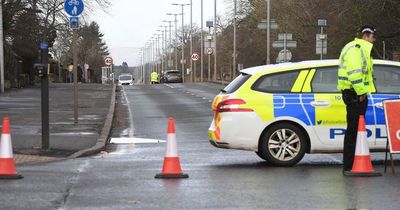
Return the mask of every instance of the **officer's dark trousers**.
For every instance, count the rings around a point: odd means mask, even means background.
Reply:
[[[367,96],[363,102],[360,102],[355,91],[351,89],[352,90],[343,90],[342,93],[343,100],[346,105],[347,117],[347,127],[345,135],[344,143],[343,160],[343,170],[348,171],[352,169],[353,164],[356,145],[357,134],[359,118],[360,115],[365,115],[368,104]]]

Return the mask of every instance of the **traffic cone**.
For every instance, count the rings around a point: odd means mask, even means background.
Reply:
[[[176,135],[175,130],[174,120],[171,116],[169,119],[167,139],[167,146],[166,153],[164,159],[163,167],[162,172],[156,175],[155,178],[186,178],[190,177],[188,175],[183,173],[180,164],[179,157],[177,151]]]
[[[20,179],[24,177],[18,174],[17,174],[14,163],[13,153],[11,139],[9,118],[4,116],[3,121],[2,132],[1,136],[0,147],[0,179]]]
[[[363,115],[359,116],[359,121],[357,137],[356,148],[354,160],[352,169],[350,173],[347,175],[352,176],[366,177],[377,176],[381,176],[382,174],[378,172],[375,171],[372,165],[367,139],[367,133],[365,123],[365,119]]]

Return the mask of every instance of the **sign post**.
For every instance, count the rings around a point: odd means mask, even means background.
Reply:
[[[392,173],[394,174],[395,173],[394,168],[394,164],[392,154],[399,153],[400,153],[400,122],[399,124],[400,118],[400,99],[391,99],[387,100],[384,100],[383,103],[384,110],[386,123],[387,132],[387,136],[388,136],[386,149],[385,160],[385,171],[386,173],[387,165],[387,157],[388,149],[390,149],[389,151],[391,162]]]
[[[48,47],[47,43],[43,42],[40,45],[41,57],[41,61],[42,67],[44,67],[42,72],[39,76],[41,77],[41,110],[42,132],[42,141],[41,148],[44,150],[48,150],[50,145],[49,144],[49,92],[48,69]]]
[[[73,92],[73,97],[74,123],[77,124],[78,122],[78,91],[77,82],[78,84],[77,77],[78,79],[77,70],[78,61],[77,40],[77,32],[79,25],[79,17],[82,13],[84,9],[84,4],[82,0],[66,0],[64,6],[64,8],[67,14],[71,16],[70,19],[70,28],[72,29],[73,33],[72,47],[73,51],[73,78],[74,82],[73,87],[74,91]]]
[[[194,82],[193,80],[194,84],[197,80],[196,70],[197,62],[199,59],[199,55],[198,53],[194,53],[191,55],[191,59],[194,63]]]

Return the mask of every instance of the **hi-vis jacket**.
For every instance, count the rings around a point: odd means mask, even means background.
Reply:
[[[152,72],[151,75],[151,82],[158,82],[158,73],[156,72]]]
[[[338,89],[341,90],[350,89],[354,89],[357,95],[361,95],[370,93],[375,91],[373,83],[373,63],[371,53],[372,48],[373,44],[369,42],[362,39],[355,38],[355,40],[349,43],[344,47],[342,51],[339,59],[338,82]]]

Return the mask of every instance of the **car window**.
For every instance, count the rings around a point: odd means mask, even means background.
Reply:
[[[400,93],[400,69],[399,67],[389,66],[378,65],[374,65],[374,74],[375,82],[374,82],[376,87],[377,93]]]
[[[299,71],[290,71],[290,72],[267,75],[263,76],[260,78],[253,84],[252,89],[257,91],[264,92],[291,92],[292,87],[298,77]]]
[[[120,75],[119,80],[130,80],[133,78],[130,76],[121,76]]]
[[[180,72],[167,72],[167,75],[180,75]]]
[[[317,69],[311,82],[312,92],[317,93],[335,93],[339,92],[341,91],[337,90],[338,78],[338,68],[337,66],[334,66],[330,67],[326,67]]]
[[[244,84],[251,76],[251,75],[243,73],[242,73],[237,77],[223,89],[223,92],[229,94],[234,92]]]

